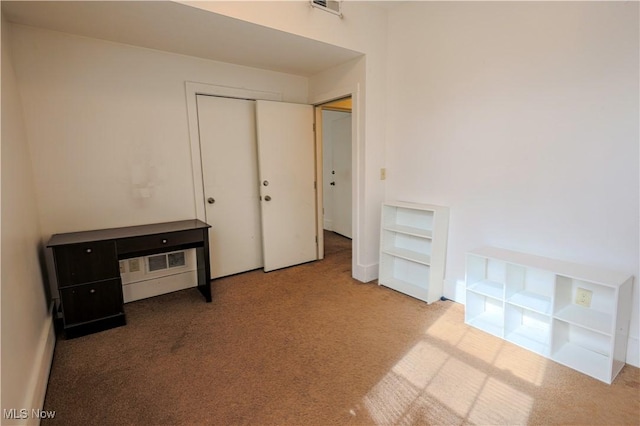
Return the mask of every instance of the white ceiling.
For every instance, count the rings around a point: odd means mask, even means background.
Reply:
[[[358,52],[239,20],[170,1],[2,1],[2,12],[8,21],[68,33],[225,62],[304,76],[310,76],[362,55]]]

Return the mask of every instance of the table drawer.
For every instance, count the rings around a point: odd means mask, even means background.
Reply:
[[[62,287],[120,277],[119,268],[116,251],[116,246],[114,241],[100,241],[94,242],[74,244],[58,246],[53,249],[57,274],[58,286]]]
[[[129,238],[121,239],[117,241],[117,248],[119,256],[135,253],[155,252],[164,247],[170,247],[171,250],[177,250],[183,245],[198,243],[203,241],[203,230],[189,230],[184,231]]]
[[[60,295],[64,317],[65,327],[76,324],[101,319],[107,317],[124,313],[121,279],[113,279],[104,281],[68,287],[60,289]]]

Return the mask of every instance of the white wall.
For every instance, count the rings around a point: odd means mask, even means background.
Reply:
[[[3,21],[2,28],[2,364],[2,408],[41,408],[55,341],[51,319],[48,315],[39,260],[40,247],[54,233],[192,218],[196,214],[185,90],[185,81],[279,93],[284,101],[307,102],[308,78],[254,69],[11,24]],[[151,195],[145,198],[145,188]]]
[[[639,256],[639,45],[638,2],[455,3],[417,2],[393,9],[389,14],[387,138],[388,198],[451,206],[446,296],[462,300],[458,284],[464,280],[464,252],[486,244],[623,271],[640,279]],[[639,284],[636,280],[628,362],[639,366],[638,343]]]
[[[70,35],[19,25],[11,25],[16,69],[23,99],[27,133],[31,145],[37,196],[42,208],[42,233],[45,238],[54,233],[195,218],[195,206],[185,89],[186,81],[280,93],[286,102],[307,102],[308,80],[302,77],[239,66]]]
[[[40,230],[39,226],[37,196],[32,176],[32,167],[22,113],[22,108],[10,53],[8,25],[2,17],[2,73],[1,198],[1,250],[2,254],[1,277],[1,401],[2,409],[25,409],[42,408],[50,364],[55,340],[51,317],[48,312],[39,259]],[[12,423],[5,419],[1,423]]]
[[[357,201],[360,207],[355,210],[358,233],[354,275],[366,282],[377,277],[380,205],[385,185],[379,179],[379,169],[384,161],[384,101],[386,38],[386,14],[384,9],[358,2],[344,4],[344,19],[310,7],[307,2],[277,2],[280,13],[273,13],[272,6],[264,2],[196,2],[193,6],[366,53],[367,57],[352,61],[354,66],[339,66],[311,78],[303,96],[299,92],[307,79],[141,49],[125,48],[120,45],[15,26],[18,37],[16,64],[24,94],[29,136],[34,142],[34,161],[38,194],[49,210],[43,221],[43,234],[192,217],[195,211],[191,182],[186,182],[190,172],[189,153],[185,148],[187,127],[182,104],[184,80],[269,91],[284,91],[283,100],[317,103],[328,100],[328,96],[343,96],[359,91],[354,110],[357,121],[358,166],[360,193]],[[152,198],[141,198],[137,188],[150,179]],[[151,147],[154,151],[150,158],[142,157]],[[46,117],[44,124],[35,125],[42,117]]]
[[[356,278],[365,282],[377,278],[379,237],[380,206],[384,196],[385,183],[379,180],[379,170],[384,163],[385,101],[386,69],[386,32],[387,18],[386,9],[376,6],[374,2],[343,2],[343,19],[313,7],[306,1],[277,2],[269,1],[250,1],[246,2],[222,1],[186,1],[182,3],[232,17],[360,52],[366,55],[311,77],[309,83],[309,102],[316,104],[354,93],[354,120],[356,128],[353,140],[357,151],[354,157],[354,170],[358,178],[358,187],[354,195],[355,202],[354,215],[354,258],[353,273]]]

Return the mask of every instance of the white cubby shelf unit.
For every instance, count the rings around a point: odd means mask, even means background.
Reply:
[[[583,265],[491,247],[485,247],[466,254],[466,293],[465,322],[470,325],[539,354],[566,366],[610,384],[625,364],[631,311],[633,276]]]
[[[382,206],[380,252],[379,275],[378,283],[428,303],[436,301],[442,297],[445,266],[449,211],[447,207],[405,202],[385,202]]]

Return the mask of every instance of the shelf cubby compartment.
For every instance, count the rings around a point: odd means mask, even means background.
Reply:
[[[611,350],[612,342],[610,336],[561,320],[555,319],[553,324],[554,330],[551,359],[559,363],[591,376],[607,383],[611,383],[613,379],[611,372],[612,366]]]
[[[505,291],[506,301],[510,304],[516,306],[545,315],[551,315],[552,311],[552,303],[554,291],[555,275],[551,272],[533,268],[526,268],[519,265],[507,264],[506,269],[506,287]]]
[[[433,233],[434,217],[434,211],[416,208],[416,205],[405,203],[397,203],[393,204],[387,204],[383,205],[383,216],[382,227],[391,231],[427,238],[431,238]]]
[[[409,226],[399,225],[395,225],[391,224],[393,225],[388,225],[384,226],[384,230],[386,230],[402,234],[411,235],[418,237],[423,238],[431,239],[433,234],[431,230],[425,230]]]
[[[466,261],[466,281],[468,285],[474,285],[481,282],[491,282],[503,285],[506,279],[506,264],[504,261],[468,254]]]
[[[616,295],[616,289],[612,287],[558,275],[556,279],[556,283],[555,300],[556,298],[554,317],[572,324],[610,335],[614,333],[614,318],[613,314],[617,300]],[[591,292],[591,299],[590,306],[586,307],[576,303],[578,290],[581,289]]]
[[[468,287],[468,291],[475,293],[479,295],[490,297],[498,300],[502,300],[504,291],[504,285],[498,282],[493,281],[489,280],[481,280],[472,284]]]
[[[383,273],[379,278],[379,284],[383,285],[417,298],[422,299],[427,297],[430,279],[430,266],[409,260],[394,255],[383,253],[381,257],[381,270]]]
[[[466,295],[467,308],[465,310],[465,322],[492,335],[502,338],[504,333],[504,303],[499,299],[469,290]]]
[[[402,202],[386,202],[382,206],[380,245],[379,284],[393,289],[430,303],[440,299],[442,295],[448,226],[448,207]]]
[[[413,235],[402,233],[398,233],[387,230],[383,230],[382,247],[382,252],[391,255],[427,265],[431,264],[431,239],[417,237]]]
[[[550,349],[551,325],[551,317],[529,309],[507,303],[505,306],[505,339],[538,354],[545,356],[549,356]]]

